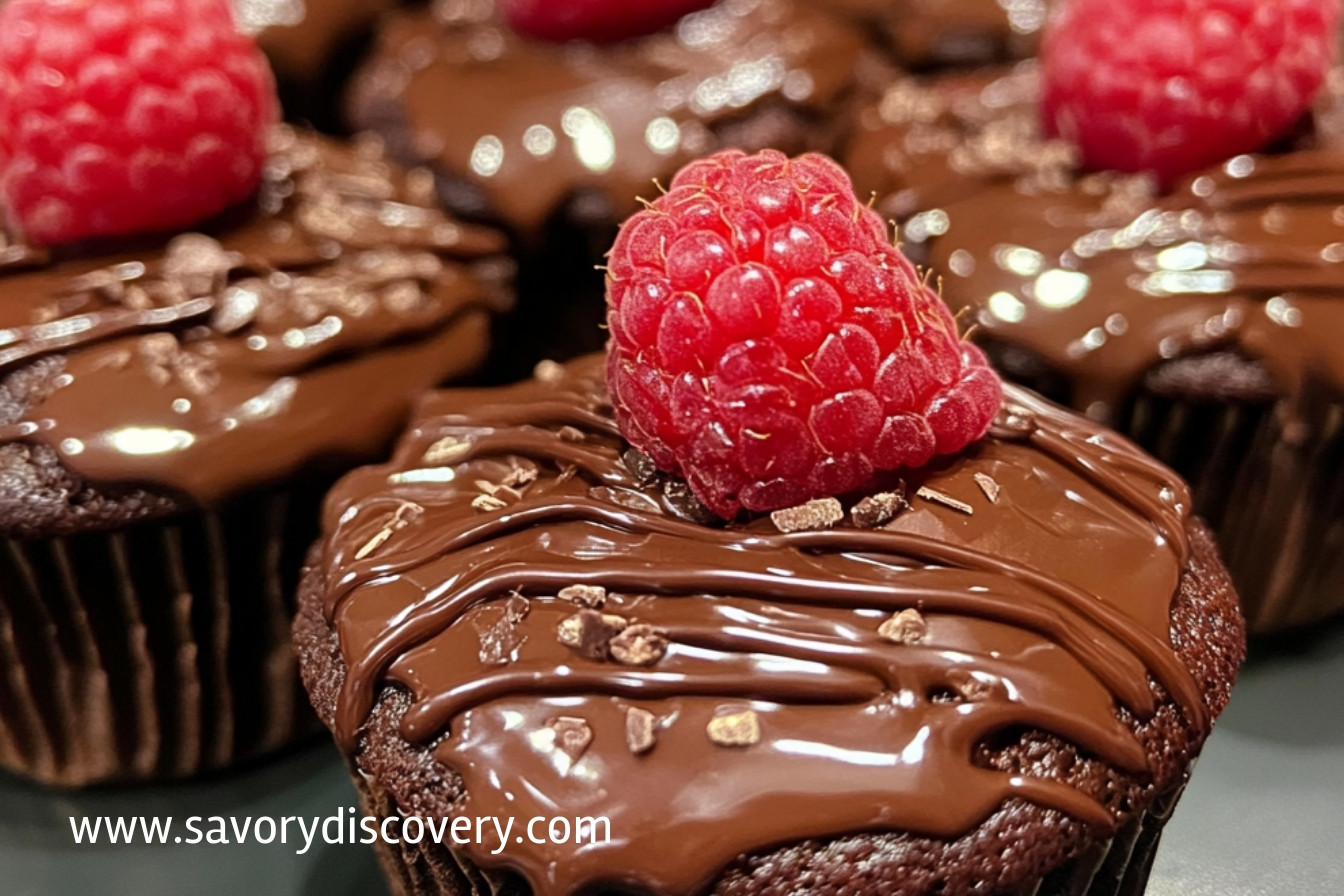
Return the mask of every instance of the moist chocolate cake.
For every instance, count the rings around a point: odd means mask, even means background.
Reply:
[[[613,44],[553,43],[521,37],[501,21],[490,0],[441,0],[428,10],[399,16],[383,25],[372,58],[356,77],[350,97],[351,121],[386,137],[390,149],[405,162],[431,166],[445,204],[459,214],[500,224],[517,238],[521,263],[518,313],[499,336],[495,376],[517,379],[542,357],[563,358],[601,347],[603,304],[599,266],[620,221],[636,209],[656,178],[665,182],[687,160],[722,146],[773,147],[792,153],[833,147],[841,109],[856,91],[856,71],[865,68],[869,52],[860,28],[803,0],[728,0],[685,17],[672,29]]]
[[[344,146],[282,127],[273,130],[266,176],[256,201],[186,234],[49,250],[30,248],[0,232],[0,746],[0,766],[45,782],[67,785],[187,775],[273,749],[310,727],[286,633],[299,566],[315,531],[318,497],[340,471],[383,452],[404,422],[415,393],[472,369],[486,353],[488,317],[504,303],[502,240],[496,232],[459,223],[437,209],[425,178],[402,176],[372,140]]]
[[[1080,171],[1071,146],[1041,138],[1037,121],[1038,74],[1033,63],[1015,69],[894,83],[880,103],[865,111],[847,161],[861,192],[875,191],[880,211],[901,220],[905,248],[940,274],[944,298],[955,309],[971,309],[983,345],[1009,375],[1127,433],[1179,471],[1194,486],[1195,508],[1216,532],[1253,630],[1262,632],[1310,624],[1344,607],[1344,489],[1335,473],[1344,454],[1344,362],[1335,335],[1341,327],[1340,278],[1344,224],[1339,217],[1344,73],[1334,70],[1310,120],[1282,145],[1194,173],[1165,193],[1143,176]]]
[[[326,499],[322,539],[304,576],[294,634],[312,702],[343,748],[372,815],[608,817],[610,840],[581,846],[523,843],[378,847],[398,894],[645,893],[1140,894],[1161,828],[1230,689],[1245,641],[1235,596],[1181,480],[1122,438],[1013,386],[987,438],[956,454],[853,495],[724,524],[619,438],[599,356],[542,368],[534,380],[498,390],[443,390],[424,397],[391,462],[349,473]]]

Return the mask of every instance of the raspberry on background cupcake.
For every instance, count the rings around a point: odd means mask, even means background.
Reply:
[[[1245,644],[1234,593],[1179,478],[1123,438],[1014,386],[1002,386],[921,274],[892,246],[880,218],[856,199],[844,171],[824,157],[724,152],[691,164],[622,229],[608,264],[610,354],[540,366],[534,379],[506,388],[434,391],[423,398],[390,463],[351,472],[328,495],[321,539],[302,582],[295,638],[310,698],[346,753],[367,811],[377,818],[475,816],[609,818],[609,842],[382,845],[381,857],[397,894],[637,892],[662,896],[799,892],[1077,896],[1141,893],[1161,830],[1233,681]]]
[[[636,199],[654,179],[668,180],[682,163],[721,146],[792,151],[833,148],[841,115],[873,53],[859,27],[804,0],[751,0],[546,3],[440,0],[424,10],[391,18],[382,26],[373,54],[352,85],[349,103],[353,125],[379,133],[400,160],[432,168],[444,203],[456,213],[500,224],[514,237],[521,262],[518,312],[501,330],[493,376],[514,378],[542,357],[566,357],[601,346],[602,276],[594,270],[612,241],[617,223],[639,208]]]
[[[1341,232],[1341,72],[1332,66],[1340,16],[1337,2],[1305,0],[1276,5],[1197,2],[1108,4],[1079,0],[1067,6],[1046,36],[1041,60],[1006,70],[900,81],[864,114],[847,158],[860,190],[876,192],[879,210],[903,221],[902,237],[910,251],[941,274],[944,297],[954,309],[972,309],[982,345],[1009,375],[1124,431],[1179,471],[1194,487],[1196,507],[1218,536],[1252,629],[1263,633],[1306,626],[1344,609],[1344,498],[1334,474],[1344,450],[1336,419],[1344,406],[1344,356],[1339,352]]]
[[[252,41],[237,34],[225,0],[12,0],[0,8],[0,448],[0,767],[60,786],[186,776],[271,751],[314,728],[304,705],[287,636],[292,590],[324,489],[339,472],[382,451],[402,424],[416,392],[471,370],[486,353],[488,317],[503,301],[502,239],[493,232],[459,223],[438,210],[429,184],[392,166],[374,141],[341,144],[278,126],[270,71]]]

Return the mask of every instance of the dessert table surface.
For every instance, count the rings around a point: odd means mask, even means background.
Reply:
[[[1344,624],[1337,623],[1288,642],[1256,645],[1230,705],[1205,748],[1190,785],[1165,834],[1149,889],[1149,896],[1282,896],[1344,892]],[[244,771],[179,786],[56,795],[0,775],[0,895],[97,894],[101,896],[386,896],[388,891],[368,846],[317,843],[300,856],[294,843],[263,845],[75,845],[71,830],[71,816],[173,816],[180,827],[188,816],[260,817],[328,817],[356,805],[354,790],[330,742],[314,742],[283,757]]]

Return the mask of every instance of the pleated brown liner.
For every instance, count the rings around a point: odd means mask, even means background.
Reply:
[[[1145,892],[1163,829],[1184,790],[1189,770],[1179,783],[1156,798],[1147,810],[1124,823],[1111,838],[1104,840],[1041,877],[1011,890],[985,896],[1140,896]],[[456,848],[426,839],[419,844],[391,844],[378,839],[372,847],[395,896],[532,896],[531,888],[514,874],[484,873]],[[354,770],[352,774],[365,814],[381,822],[388,818],[398,818],[402,815],[393,797],[377,781]],[[583,896],[617,896],[628,891],[596,888]]]
[[[302,690],[289,637],[296,583],[306,549],[317,535],[320,501],[331,480],[325,477],[289,488],[251,493],[216,511],[185,514],[115,530],[33,540],[0,539],[0,767],[48,785],[67,786],[183,778],[261,756],[321,729]]]
[[[1229,368],[1255,367],[1254,362],[1206,356],[1210,363],[1200,368],[1200,359],[1194,359],[1196,383],[1165,383],[1160,366],[1127,402],[1112,425],[1180,474],[1193,487],[1194,511],[1210,525],[1239,596],[1250,633],[1260,635],[1301,628],[1344,612],[1344,475],[1344,398],[1317,380],[1307,379],[1291,412],[1280,398],[1224,398],[1217,395],[1227,385],[1216,381]],[[1073,404],[1068,380],[1022,349],[986,344],[990,357],[1008,376],[1062,404]]]

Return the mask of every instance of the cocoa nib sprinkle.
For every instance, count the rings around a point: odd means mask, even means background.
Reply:
[[[915,608],[907,608],[895,614],[888,619],[882,622],[878,629],[878,635],[889,642],[909,645],[921,642],[927,634],[928,626],[921,614]]]
[[[761,735],[760,723],[757,714],[752,709],[736,709],[720,707],[705,729],[711,741],[718,745],[728,747],[742,747],[754,745],[760,741]]]
[[[639,755],[647,752],[653,748],[657,740],[658,719],[651,711],[638,707],[629,707],[626,712],[625,727],[626,740],[628,748],[632,754]]]
[[[570,601],[584,607],[592,609],[601,609],[605,603],[607,596],[605,587],[576,584],[564,588],[559,591],[557,596],[561,599]]]
[[[785,533],[810,530],[829,529],[844,518],[844,513],[840,502],[834,498],[822,498],[813,500],[799,506],[775,511],[770,514],[771,520],[779,531]]]
[[[611,641],[629,625],[628,620],[618,615],[601,613],[591,609],[585,609],[562,620],[557,627],[557,639],[564,645],[591,659],[600,660],[606,659]]]
[[[895,491],[883,492],[863,498],[851,511],[851,520],[856,527],[868,529],[877,528],[884,525],[909,506],[905,496],[905,488],[902,482]]]

